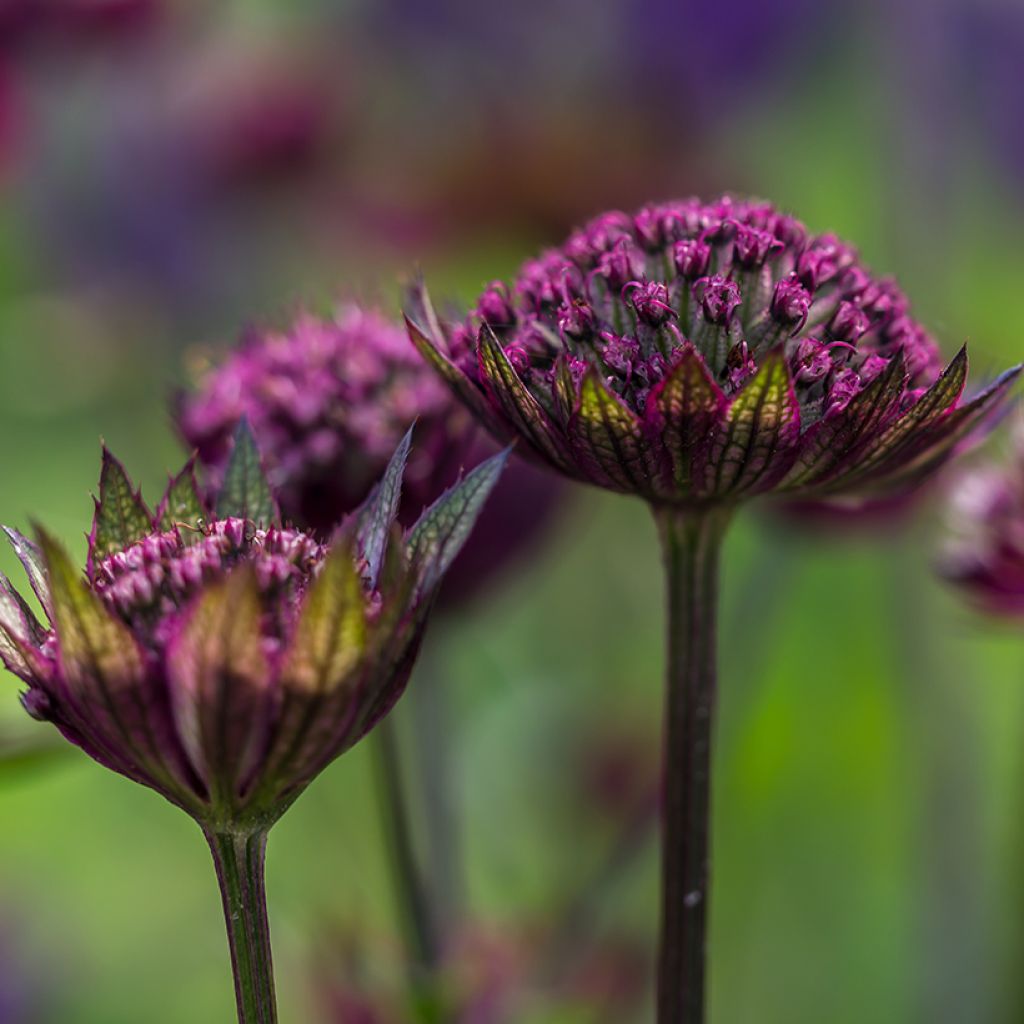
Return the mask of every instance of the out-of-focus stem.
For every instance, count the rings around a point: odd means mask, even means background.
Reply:
[[[440,957],[437,928],[428,889],[419,866],[414,846],[408,806],[398,753],[394,722],[387,717],[376,728],[375,742],[379,771],[382,810],[387,842],[391,858],[396,896],[412,960],[419,976],[415,979],[418,983],[437,969]]]

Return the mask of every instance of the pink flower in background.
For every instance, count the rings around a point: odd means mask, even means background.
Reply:
[[[496,449],[407,340],[404,330],[379,312],[350,303],[340,305],[330,319],[301,313],[284,331],[250,331],[222,363],[203,374],[196,392],[179,396],[174,414],[180,432],[215,479],[223,471],[236,425],[243,416],[248,420],[262,452],[285,519],[324,537],[363,501],[404,432],[415,421],[417,444],[410,457],[399,518],[408,523],[450,485],[462,467],[476,464]],[[561,487],[555,477],[514,458],[465,550],[453,568],[444,592],[448,599],[470,591],[494,574],[496,565],[514,561],[549,520]]]
[[[985,610],[1010,616],[1024,616],[1024,425],[1017,423],[1012,446],[1001,461],[987,461],[965,468],[950,480],[947,502],[947,532],[939,563],[940,572],[970,600]]]

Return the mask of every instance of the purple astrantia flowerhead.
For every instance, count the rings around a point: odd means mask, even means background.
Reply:
[[[22,703],[33,717],[53,722],[66,737],[108,767],[156,790],[208,827],[266,826],[277,818],[325,766],[364,735],[390,709],[404,688],[436,589],[500,472],[504,453],[483,464],[428,509],[405,533],[395,522],[408,443],[407,434],[370,498],[327,543],[281,524],[250,433],[242,423],[215,507],[206,508],[189,465],[172,480],[157,510],[151,513],[117,461],[105,452],[85,575],[77,571],[64,549],[42,529],[35,543],[9,528],[7,532],[48,620],[41,623],[10,583],[0,577],[0,657],[27,684]]]
[[[401,438],[415,420],[417,441],[407,468],[399,520],[408,524],[451,484],[463,465],[474,465],[494,453],[496,447],[410,344],[403,328],[377,311],[343,303],[329,319],[302,314],[283,332],[251,332],[237,349],[202,378],[196,391],[179,397],[174,414],[180,432],[215,480],[223,474],[238,420],[247,417],[265,461],[270,481],[286,519],[319,536],[327,535],[365,499]],[[496,563],[515,557],[547,521],[563,488],[556,477],[513,457],[499,483],[496,499],[487,505],[462,556],[452,568],[444,592],[446,601],[470,592],[495,573]]]
[[[1012,616],[1024,616],[1024,424],[1017,424],[1011,453],[1002,463],[990,462],[977,465],[963,471],[951,481],[947,506],[947,535],[940,558],[939,571],[984,610]]]
[[[499,438],[517,437],[523,450],[571,477],[660,504],[729,503],[768,491],[806,497],[890,494],[914,483],[937,465],[1000,402],[1020,368],[1010,371],[970,401],[960,402],[968,370],[965,349],[943,370],[938,346],[909,313],[907,300],[893,281],[871,276],[850,246],[831,235],[812,236],[801,223],[764,203],[723,197],[707,204],[694,199],[649,206],[635,214],[604,213],[573,234],[565,244],[525,263],[512,287],[491,285],[463,324],[442,326],[422,288],[414,296],[407,324],[414,342],[473,412]]]

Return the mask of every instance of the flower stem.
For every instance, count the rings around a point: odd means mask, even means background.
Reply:
[[[711,751],[716,682],[716,625],[719,555],[731,509],[661,507],[654,510],[661,540],[667,581],[668,664],[666,693],[662,849],[662,894],[656,1019],[659,1024],[703,1024],[705,1015],[706,932],[708,916],[710,869],[709,860]]]
[[[394,720],[389,717],[379,723],[375,731],[381,793],[381,802],[387,841],[391,856],[395,888],[410,954],[416,969],[414,981],[421,983],[436,970],[440,957],[436,921],[428,890],[415,852],[408,802],[403,781]]]
[[[239,1024],[276,1024],[277,1014],[264,879],[266,831],[239,832],[203,830],[212,851],[222,896],[233,968]]]

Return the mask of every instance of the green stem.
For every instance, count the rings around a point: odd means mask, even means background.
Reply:
[[[264,876],[267,833],[263,829],[247,832],[221,832],[203,829],[213,856],[222,897],[233,968],[239,1024],[275,1024],[277,1016]]]
[[[464,879],[462,831],[457,794],[457,776],[458,736],[454,721],[451,689],[437,661],[437,646],[428,642],[421,652],[416,671],[416,685],[410,687],[406,701],[397,709],[396,727],[401,727],[404,713],[408,712],[405,720],[413,727],[415,756],[412,760],[417,785],[413,789],[422,805],[425,874],[430,878],[433,917],[438,935],[445,936],[457,927],[463,915]]]
[[[703,1024],[705,1017],[706,936],[709,900],[710,862],[711,752],[716,682],[716,625],[719,555],[731,510],[727,508],[687,508],[661,507],[654,510],[662,545],[667,583],[668,660],[665,705],[665,733],[662,847],[662,892],[657,1001],[657,1024]]]
[[[428,891],[416,856],[393,719],[388,716],[375,729],[381,794],[381,802],[387,841],[391,857],[396,892],[415,972],[414,982],[421,982],[436,970],[440,957],[436,923]]]

